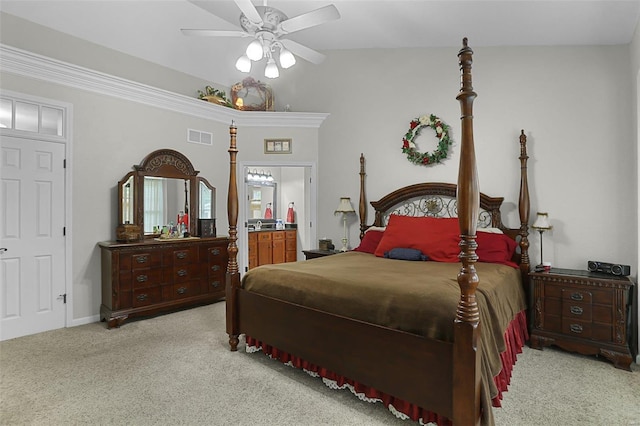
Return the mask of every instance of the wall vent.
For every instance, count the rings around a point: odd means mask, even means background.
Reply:
[[[191,143],[195,143],[205,145],[213,145],[213,134],[208,132],[201,131],[192,129],[187,129],[187,141]]]

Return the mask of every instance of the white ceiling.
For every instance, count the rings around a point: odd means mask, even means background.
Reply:
[[[531,1],[527,0],[493,1],[488,0],[448,1],[415,0],[411,1],[329,0],[269,0],[268,5],[278,8],[291,17],[334,3],[342,16],[339,20],[292,34],[287,37],[318,51],[338,49],[424,47],[459,47],[463,36],[468,37],[470,46],[567,45],[603,45],[626,44],[630,42],[640,17],[640,0],[615,1],[605,0]],[[86,0],[0,0],[1,11],[116,50],[199,77],[222,84],[229,84],[239,78],[233,64],[249,42],[247,38],[195,38],[182,35],[180,28],[237,29],[240,12],[233,0],[194,1],[180,0],[104,0],[100,1]],[[263,0],[253,0],[254,5],[264,5]]]

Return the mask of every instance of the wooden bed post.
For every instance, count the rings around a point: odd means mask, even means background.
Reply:
[[[364,233],[367,228],[366,221],[367,223],[367,211],[365,191],[365,159],[363,153],[361,153],[360,158],[360,190],[359,205],[360,227],[360,239],[362,240]]]
[[[236,147],[236,137],[237,129],[233,121],[230,127],[230,146],[228,150],[230,158],[229,181],[227,206],[229,229],[228,262],[226,274],[225,288],[226,294],[226,316],[227,332],[229,336],[230,351],[237,351],[237,347],[239,342],[239,335],[237,313],[237,290],[240,286],[240,278],[237,260],[238,249],[237,242],[238,196],[237,188],[236,171],[236,159],[238,151]]]
[[[519,138],[520,146],[521,179],[520,184],[519,200],[520,232],[521,237],[519,243],[521,255],[520,268],[522,275],[523,285],[527,294],[527,300],[529,297],[529,282],[530,262],[528,251],[529,246],[528,235],[528,227],[530,211],[530,203],[528,186],[527,167],[527,162],[528,158],[526,145],[527,139],[524,130],[521,130],[521,134]]]
[[[480,422],[480,389],[481,381],[480,368],[481,348],[479,344],[480,332],[479,312],[476,297],[476,291],[479,281],[474,265],[478,259],[476,252],[476,230],[479,211],[479,191],[473,135],[473,117],[472,106],[477,93],[473,92],[471,70],[473,50],[467,46],[467,38],[463,38],[463,48],[458,53],[461,75],[461,89],[456,98],[460,101],[461,113],[461,149],[457,191],[457,205],[461,239],[460,244],[461,252],[459,256],[462,266],[457,278],[461,293],[454,323],[453,374],[453,424],[458,425],[474,425]]]

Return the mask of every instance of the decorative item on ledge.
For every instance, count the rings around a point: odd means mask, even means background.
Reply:
[[[231,89],[231,100],[232,104],[236,109],[246,111],[274,111],[274,101],[272,89],[268,84],[257,81],[251,77],[247,77],[241,82],[234,84]]]
[[[216,89],[211,86],[206,86],[204,91],[198,90],[198,95],[199,99],[205,100],[209,102],[228,107],[234,108],[234,104],[231,103],[226,96],[225,91]]]

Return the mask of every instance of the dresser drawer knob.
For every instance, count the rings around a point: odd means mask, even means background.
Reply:
[[[144,301],[148,299],[149,298],[148,294],[141,294],[137,296],[137,300],[140,301]]]
[[[220,254],[220,249],[216,248],[215,248],[211,250],[211,254],[216,255],[216,256]]]
[[[572,293],[570,297],[571,297],[572,300],[578,301],[582,301],[584,298],[583,294],[581,293]]]
[[[187,256],[188,255],[187,252],[179,252],[175,254],[178,259],[185,259]]]
[[[148,257],[146,256],[140,256],[136,257],[136,262],[140,264],[146,263],[148,261]]]
[[[183,269],[182,269],[178,271],[177,270],[177,275],[181,277],[183,277],[187,275],[187,270]]]
[[[221,265],[214,265],[210,268],[214,271],[219,271],[221,267],[219,266]]]
[[[583,329],[583,328],[581,325],[577,324],[571,324],[570,326],[570,330],[571,332],[579,334],[582,333]]]
[[[220,283],[220,281],[215,281],[210,284],[215,288],[219,287]]]
[[[183,295],[181,294],[185,294],[187,292],[187,288],[185,287],[181,287],[177,289],[177,293]]]
[[[575,315],[582,315],[583,313],[583,308],[582,308],[578,306],[571,306],[570,308],[570,312]]]
[[[148,280],[148,276],[146,275],[138,275],[136,278],[137,281],[141,283],[144,282],[146,282]]]

